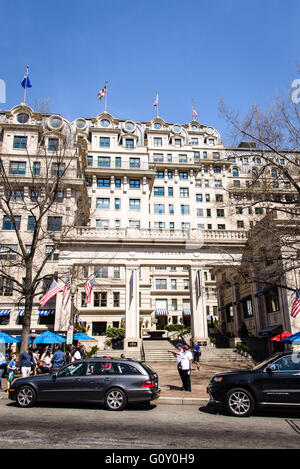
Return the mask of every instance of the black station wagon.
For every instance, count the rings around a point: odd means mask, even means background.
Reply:
[[[9,398],[16,401],[19,407],[28,407],[42,401],[63,402],[88,402],[104,404],[108,410],[123,410],[127,403],[147,403],[159,397],[158,377],[148,364],[129,359],[95,358],[76,361],[62,367],[57,373],[32,376],[17,379],[13,382],[9,391]]]
[[[297,353],[287,352],[272,357],[259,364],[250,370],[222,373],[217,374],[212,377],[209,383],[207,390],[210,396],[210,401],[225,408],[232,416],[245,417],[253,413],[256,406],[261,407],[274,407],[278,408],[295,407],[300,408],[300,352]]]

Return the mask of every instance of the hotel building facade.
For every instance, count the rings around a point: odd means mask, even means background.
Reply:
[[[138,122],[118,119],[108,113],[103,113],[94,118],[79,118],[72,122],[59,115],[41,114],[22,104],[0,114],[0,153],[2,165],[14,190],[14,207],[20,232],[30,247],[32,220],[23,208],[34,204],[36,186],[46,190],[42,183],[43,169],[39,148],[43,147],[45,161],[55,154],[64,141],[63,182],[55,204],[45,223],[45,240],[40,250],[40,260],[51,250],[51,240],[47,240],[47,232],[60,231],[68,218],[73,217],[75,221],[45,264],[44,274],[55,277],[62,288],[69,273],[72,286],[72,300],[63,308],[61,291],[42,308],[35,299],[30,329],[37,333],[44,330],[66,331],[73,317],[85,324],[88,335],[92,336],[103,349],[106,327],[125,327],[126,333],[124,348],[128,351],[132,347],[140,348],[142,339],[152,330],[163,330],[167,324],[184,324],[192,329],[192,338],[209,342],[207,318],[217,318],[222,310],[216,278],[219,267],[240,262],[248,237],[248,233],[258,219],[264,216],[264,208],[257,205],[250,215],[238,207],[240,198],[239,191],[248,186],[252,169],[260,164],[250,148],[241,147],[236,149],[225,148],[217,130],[194,121],[184,124],[169,123],[158,117],[148,122]],[[2,278],[0,294],[0,329],[12,333],[21,331],[24,303]],[[12,222],[3,214],[0,221],[1,263],[8,261],[7,245],[18,249],[18,240]],[[95,277],[90,303],[85,304],[85,283]],[[258,334],[260,326],[254,322],[251,332]],[[230,326],[227,330],[234,334],[238,332]],[[1,192],[3,198],[4,188],[2,183]]]

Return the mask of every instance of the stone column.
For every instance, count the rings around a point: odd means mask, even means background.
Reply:
[[[193,340],[201,341],[205,341],[209,343],[207,322],[206,315],[206,304],[204,294],[204,281],[203,274],[202,270],[198,267],[191,267],[189,272],[190,274],[190,294],[191,316],[192,336]],[[197,279],[199,274],[199,280]],[[198,283],[200,280],[200,284]]]
[[[125,328],[124,351],[139,351],[141,346],[141,340],[139,330],[139,266],[135,265],[127,265],[126,268],[126,310],[125,315],[126,321]]]

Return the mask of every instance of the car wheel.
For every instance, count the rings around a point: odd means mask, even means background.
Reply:
[[[123,410],[127,403],[127,398],[125,392],[118,388],[111,388],[107,393],[105,397],[105,404],[107,409],[109,410],[118,411]]]
[[[255,406],[254,400],[252,394],[248,391],[242,388],[234,388],[227,393],[225,397],[225,406],[228,412],[233,416],[242,417],[246,417],[250,415],[253,411]]]
[[[29,407],[33,406],[36,401],[36,393],[34,389],[30,386],[25,385],[27,386],[22,386],[18,391],[16,397],[16,401],[19,407]]]

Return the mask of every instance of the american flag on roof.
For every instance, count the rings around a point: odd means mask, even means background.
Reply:
[[[296,317],[300,311],[300,289],[296,289],[296,293],[295,298],[292,305],[291,311],[291,315],[293,318],[297,318]]]
[[[49,289],[42,298],[39,303],[42,307],[54,296],[60,291],[62,290],[55,280],[53,280],[51,285]]]
[[[87,282],[84,287],[86,296],[85,301],[85,305],[89,303],[91,299],[91,294],[94,284],[95,280],[95,276]]]

